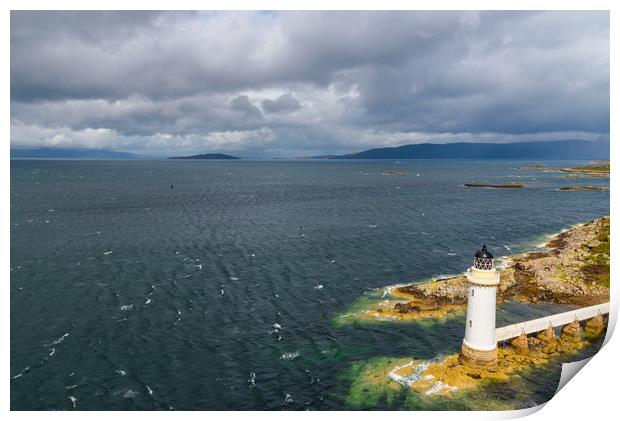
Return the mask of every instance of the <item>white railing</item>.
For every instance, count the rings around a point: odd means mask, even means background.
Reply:
[[[528,334],[538,332],[546,329],[550,324],[554,327],[562,326],[572,322],[576,319],[580,321],[592,318],[600,314],[605,314],[609,313],[609,302],[601,304],[577,309],[537,319],[522,322],[502,327],[496,329],[495,333],[497,342],[504,341],[518,336],[523,333]]]

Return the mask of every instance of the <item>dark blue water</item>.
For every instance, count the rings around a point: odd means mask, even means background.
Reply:
[[[541,236],[609,213],[609,192],[594,191],[559,192],[556,188],[569,185],[609,185],[608,179],[566,179],[563,174],[517,170],[537,162],[411,160],[397,164],[387,161],[216,161],[11,161],[11,409],[129,409],[342,409],[348,388],[341,375],[355,362],[379,356],[426,358],[457,351],[464,331],[461,319],[433,325],[369,323],[338,328],[333,320],[370,288],[463,271],[482,242],[498,255],[522,251],[541,241]],[[532,400],[539,403],[553,394],[560,367],[547,370],[532,381]],[[525,183],[528,188],[504,190],[462,188],[465,182]],[[524,317],[522,307],[500,308],[500,322]],[[383,171],[404,171],[405,176],[385,176]],[[567,166],[572,163],[543,162],[549,166]]]

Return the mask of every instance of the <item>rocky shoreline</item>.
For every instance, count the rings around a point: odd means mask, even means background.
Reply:
[[[346,400],[348,406],[357,409],[374,409],[379,402],[415,401],[417,405],[427,405],[431,408],[437,405],[449,405],[454,408],[484,410],[507,410],[516,409],[515,403],[488,391],[509,389],[514,397],[526,391],[521,380],[532,375],[529,370],[541,369],[547,365],[570,361],[576,353],[585,351],[590,346],[600,343],[605,331],[605,323],[602,317],[595,323],[587,323],[581,333],[572,329],[565,329],[557,336],[552,328],[526,339],[527,348],[523,349],[523,344],[503,343],[498,345],[498,363],[496,367],[474,368],[460,363],[458,354],[437,357],[427,360],[414,359],[410,357],[377,357],[364,361],[354,363],[346,376],[351,382],[350,390]]]
[[[504,264],[500,271],[500,283],[497,294],[499,303],[512,300],[528,303],[547,302],[585,306],[602,303],[609,300],[609,236],[610,218],[606,216],[583,224],[579,224],[564,232],[555,236],[545,245],[547,252],[531,252],[509,257],[502,258]],[[367,309],[361,316],[365,318],[413,320],[424,318],[440,318],[464,312],[467,304],[467,281],[464,275],[425,283],[391,287],[386,288],[386,293],[397,301],[381,301],[375,308]]]
[[[550,333],[544,332],[547,336],[541,335],[527,339],[525,352],[518,346],[511,344],[504,344],[498,347],[498,363],[496,367],[476,368],[466,366],[460,363],[458,355],[450,355],[439,361],[428,362],[412,360],[406,364],[394,367],[388,377],[418,393],[422,393],[426,395],[449,395],[460,390],[472,389],[491,381],[509,381],[512,376],[530,367],[542,366],[563,355],[570,355],[589,345],[589,341],[598,338],[604,331],[603,321],[595,330],[587,330],[583,338],[563,334],[556,338],[552,329]]]
[[[539,165],[533,165],[521,167],[518,169],[525,170],[530,170],[548,172],[561,172],[566,174],[565,177],[570,178],[576,178],[580,177],[587,178],[602,178],[609,177],[610,171],[610,161],[594,161],[587,165],[567,168],[558,168],[546,167]]]
[[[511,381],[518,374],[532,367],[540,367],[574,354],[605,334],[606,325],[604,318],[600,315],[586,323],[583,332],[577,321],[565,326],[558,337],[552,326],[532,337],[522,335],[498,346],[498,364],[494,367],[476,368],[461,364],[457,354],[426,361],[404,358],[381,360],[367,364],[360,372],[352,389],[353,405],[369,394],[375,396],[391,396],[399,388],[406,387],[420,397],[451,396],[460,391],[473,391],[482,386]],[[527,303],[543,302],[588,306],[609,301],[609,245],[610,217],[606,216],[577,226],[553,237],[545,246],[546,252],[531,252],[502,258],[497,302],[516,301]],[[389,294],[393,300],[382,300],[372,308],[358,312],[355,317],[368,320],[416,320],[426,318],[438,319],[464,313],[467,303],[467,281],[464,275],[425,283],[387,287],[382,298]],[[467,394],[457,394],[466,400]]]

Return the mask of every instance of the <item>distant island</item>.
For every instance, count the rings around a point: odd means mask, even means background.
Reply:
[[[606,187],[594,186],[566,186],[568,187],[563,187],[559,188],[559,191],[607,191],[610,189]]]
[[[577,140],[564,140],[558,141],[521,142],[511,143],[471,143],[462,142],[458,143],[436,144],[427,143],[419,144],[413,144],[395,147],[372,149],[357,153],[335,156],[331,155],[311,157],[315,159],[608,159],[610,152],[609,142],[597,142]]]
[[[574,167],[564,168],[555,168],[538,165],[532,165],[521,167],[520,169],[525,170],[549,172],[557,172],[566,173],[565,178],[609,178],[610,174],[610,161],[596,161],[588,164]],[[610,189],[606,186],[578,185],[566,186],[558,188],[559,191],[607,191]]]
[[[464,186],[465,187],[489,188],[508,189],[522,188],[525,187],[521,184],[497,184],[475,183],[465,183]]]
[[[559,172],[566,173],[565,177],[570,178],[607,178],[610,174],[610,161],[595,161],[586,165],[567,168],[557,168],[547,167],[540,165],[531,165],[518,168],[524,170],[528,170],[548,172]]]
[[[207,159],[216,160],[231,160],[240,159],[239,157],[231,156],[231,155],[215,153],[207,153],[205,154],[200,154],[188,156],[170,157],[167,159],[190,159],[203,160]]]

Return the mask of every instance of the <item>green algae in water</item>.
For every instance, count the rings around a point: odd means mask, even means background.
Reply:
[[[363,361],[359,361],[351,364],[349,370],[339,376],[340,380],[351,384],[343,402],[345,409],[362,410],[370,409],[399,410],[465,410],[472,409],[459,400],[452,399],[454,397],[437,396],[429,397],[421,395],[407,388],[387,376],[397,366],[405,365],[412,360],[408,357],[378,357]]]
[[[465,310],[448,313],[444,316],[440,318],[434,317],[424,317],[417,319],[402,319],[386,317],[385,318],[375,317],[367,317],[363,315],[364,312],[375,310],[381,302],[388,302],[392,305],[399,303],[407,303],[406,299],[392,296],[388,291],[391,288],[395,288],[399,286],[392,285],[372,290],[366,292],[352,303],[345,313],[335,316],[332,321],[334,326],[339,327],[344,327],[359,324],[378,324],[393,323],[418,324],[427,327],[432,327],[438,324],[443,324],[452,319],[461,317],[465,314]],[[419,282],[404,285],[410,285],[420,283],[430,282],[432,279],[425,279]]]
[[[303,366],[308,363],[313,364],[334,364],[354,358],[358,358],[362,357],[368,353],[369,349],[365,347],[331,345],[326,347],[316,346],[302,347],[296,350],[285,352],[278,351],[273,354],[284,364],[293,364]]]
[[[522,406],[532,406],[522,404],[532,402],[526,383],[517,376],[509,382],[488,382],[475,389],[458,391],[449,396],[439,395],[428,395],[414,391],[389,378],[388,374],[397,366],[401,366],[411,361],[410,357],[377,357],[364,361],[360,361],[352,363],[349,370],[339,376],[340,380],[350,384],[344,403],[345,408],[359,410],[369,409],[432,410],[510,410]]]
[[[369,310],[375,307],[379,301],[380,294],[379,290],[373,290],[363,295],[354,301],[345,313],[336,316],[333,320],[333,324],[339,327],[351,325],[358,321],[363,320],[359,315],[364,311]]]
[[[339,376],[341,381],[350,383],[350,387],[344,402],[345,407],[353,409],[375,409],[383,407],[392,407],[397,402],[401,402],[406,396],[406,390],[398,383],[388,378],[388,374],[395,366],[405,364],[411,359],[407,358],[377,357],[365,361],[361,361],[352,363],[350,369]]]
[[[411,361],[411,357],[378,357],[352,363],[349,368],[338,376],[340,381],[348,385],[343,404],[345,409],[361,410],[365,409],[406,410],[477,410],[492,411],[522,409],[543,404],[553,397],[559,381],[562,364],[587,358],[598,352],[605,336],[604,332],[591,341],[590,345],[572,354],[561,355],[554,358],[546,365],[525,367],[506,381],[483,380],[477,388],[459,390],[449,395],[428,395],[414,391],[389,378],[388,375],[395,367],[404,365]]]

